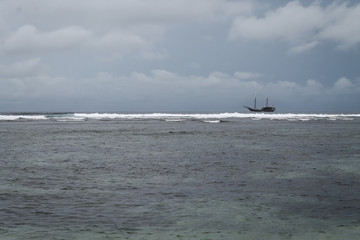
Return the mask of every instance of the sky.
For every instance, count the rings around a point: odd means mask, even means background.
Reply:
[[[275,105],[278,112],[317,112],[360,113],[360,1],[322,0],[291,1],[241,0],[50,0],[0,0],[0,112],[173,112],[177,111],[194,112],[247,112],[243,105],[253,106],[255,96],[259,107],[264,104],[268,96],[270,105]]]

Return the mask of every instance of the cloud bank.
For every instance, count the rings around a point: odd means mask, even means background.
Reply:
[[[325,7],[321,6],[319,1],[304,7],[300,1],[293,1],[274,10],[267,11],[263,17],[251,16],[239,16],[234,19],[231,28],[229,37],[233,40],[244,39],[264,41],[269,40],[280,40],[287,43],[291,46],[290,52],[297,54],[311,49],[315,47],[320,43],[324,41],[334,42],[338,48],[344,49],[348,49],[360,43],[360,3],[352,6],[348,3],[334,2]]]
[[[225,21],[237,14],[246,14],[252,12],[253,4],[249,1],[241,1],[237,2],[216,0],[199,0],[195,1],[185,0],[166,0],[154,1],[128,0],[122,1],[110,0],[106,1],[96,0],[91,1],[81,0],[74,1],[64,0],[47,1],[43,0],[31,0],[25,1],[15,0],[0,3],[0,17],[0,32],[6,33],[0,35],[0,53],[15,54],[29,54],[73,50],[79,48],[89,50],[98,50],[107,51],[121,55],[138,51],[140,55],[146,58],[153,56],[163,56],[160,51],[154,50],[155,46],[163,37],[165,31],[175,26],[182,24]],[[6,19],[16,19],[10,23],[6,23]]]
[[[248,72],[237,72],[231,75],[223,72],[213,72],[205,76],[194,75],[190,76],[185,76],[164,70],[152,70],[149,74],[134,72],[128,75],[115,76],[107,73],[100,73],[90,78],[77,79],[51,76],[43,74],[39,74],[38,70],[41,66],[41,61],[37,59],[31,59],[26,61],[13,64],[9,66],[1,65],[0,69],[8,69],[8,73],[0,76],[0,80],[3,86],[0,91],[0,102],[15,106],[21,102],[24,109],[29,102],[40,106],[38,110],[50,111],[53,104],[63,105],[61,110],[72,111],[77,111],[81,108],[89,110],[96,108],[104,110],[112,109],[118,111],[143,110],[150,109],[156,111],[179,111],[188,110],[189,105],[198,110],[220,110],[222,105],[230,111],[242,111],[241,106],[252,102],[253,96],[272,96],[271,100],[277,102],[293,102],[309,98],[328,98],[334,95],[344,96],[349,94],[352,96],[360,94],[360,81],[342,77],[336,80],[330,87],[326,87],[316,80],[310,79],[303,84],[287,81],[264,82],[261,78],[261,74]],[[80,107],[79,101],[85,102]]]

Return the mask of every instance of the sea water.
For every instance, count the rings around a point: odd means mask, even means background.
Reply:
[[[360,114],[245,114],[241,113],[181,114],[148,113],[144,114],[96,113],[20,113],[0,115],[0,239],[187,239],[360,239]]]

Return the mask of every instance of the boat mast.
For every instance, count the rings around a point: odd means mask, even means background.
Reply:
[[[268,106],[268,97],[266,100],[266,106]]]
[[[256,109],[256,98],[255,96],[254,105],[254,109]]]

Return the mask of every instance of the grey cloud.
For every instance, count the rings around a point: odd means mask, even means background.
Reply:
[[[0,65],[0,78],[19,78],[31,76],[36,76],[43,70],[43,66],[41,63],[41,59],[39,58],[33,58],[35,59],[30,59],[22,61],[21,61],[7,65]]]
[[[334,41],[338,43],[339,48],[347,49],[352,47],[360,43],[360,3],[352,7],[348,7],[344,2],[342,5],[332,4],[327,10],[330,16],[329,17],[330,19],[327,26],[319,32],[319,38]]]
[[[26,53],[46,51],[56,51],[72,49],[79,47],[87,47],[102,48],[111,52],[117,51],[121,54],[135,50],[140,50],[141,55],[146,58],[164,58],[166,50],[156,50],[154,44],[161,39],[166,29],[174,25],[196,22],[223,21],[239,13],[245,14],[251,12],[253,8],[251,1],[243,1],[201,0],[194,1],[186,0],[158,0],[154,1],[128,0],[121,1],[113,0],[104,1],[98,0],[89,1],[85,0],[70,1],[66,0],[31,0],[25,1],[15,0],[0,3],[0,15],[5,19],[15,19],[9,22],[0,29],[4,31],[0,40],[3,46],[2,50],[8,53]],[[13,33],[8,34],[9,30]]]
[[[343,89],[352,88],[353,86],[353,84],[351,80],[345,77],[343,77],[339,79],[334,83],[334,88],[339,89]]]
[[[162,53],[152,48],[152,43],[147,40],[143,37],[130,32],[109,32],[101,36],[97,36],[91,31],[77,26],[73,26],[46,32],[38,30],[35,26],[30,25],[26,25],[21,27],[2,41],[2,46],[0,48],[4,53],[11,54],[34,54],[54,52],[59,52],[82,49],[89,51],[108,51],[114,56],[119,56],[134,51],[138,51],[142,52],[144,58],[149,58],[153,59],[166,57],[166,53]]]
[[[272,11],[267,12],[263,18],[258,18],[254,16],[248,17],[241,17],[235,18],[230,33],[230,38],[234,39],[239,38],[245,38],[261,40],[274,39],[283,39],[290,42],[297,42],[303,38],[310,35],[324,24],[324,20],[323,18],[324,14],[321,8],[317,5],[312,5],[308,7],[304,7],[297,1],[293,1],[284,6]]]
[[[28,101],[43,99],[57,99],[57,101],[75,101],[79,99],[85,99],[103,106],[109,103],[114,104],[128,103],[130,108],[139,109],[146,105],[155,108],[167,107],[169,109],[178,110],[190,104],[200,107],[210,103],[215,104],[227,104],[231,102],[248,102],[256,94],[260,96],[268,96],[277,102],[286,101],[301,101],[311,96],[330,96],[336,90],[339,95],[354,91],[354,86],[360,94],[359,85],[355,85],[350,79],[344,78],[337,80],[331,88],[326,88],[316,80],[309,80],[303,85],[293,82],[287,81],[265,82],[253,80],[242,80],[238,78],[239,72],[232,75],[220,72],[214,72],[206,76],[184,76],[164,70],[154,70],[149,74],[134,72],[129,75],[116,76],[106,73],[100,73],[92,78],[77,79],[47,76],[31,77],[16,80],[6,79],[2,80],[8,88],[3,90],[2,99],[11,97],[4,92],[11,92],[12,97],[17,96],[21,99]]]
[[[107,0],[105,4],[103,0],[91,0],[93,1],[81,0],[74,1],[68,0],[52,0],[51,2],[46,0],[38,0],[14,1],[13,8],[23,7],[23,13],[27,18],[32,14],[38,14],[45,17],[52,16],[55,21],[63,18],[65,13],[68,19],[62,20],[61,22],[65,21],[78,22],[79,25],[88,24],[94,24],[94,27],[99,27],[96,22],[102,24],[106,23],[111,25],[116,24],[122,26],[147,24],[151,23],[160,24],[164,24],[195,21],[221,20],[240,13],[248,13],[252,11],[254,7],[252,1],[234,1],[212,0],[149,0],[145,1],[139,0]],[[77,15],[82,12],[81,16]]]
[[[302,53],[310,50],[317,46],[320,43],[317,41],[311,41],[313,42],[303,44],[301,45],[296,46],[291,48],[288,52],[289,53],[294,55]]]
[[[82,45],[84,41],[92,36],[91,32],[81,27],[73,26],[65,28],[47,32],[42,32],[38,30],[35,26],[29,25],[24,25],[14,32],[9,35],[2,43],[2,48],[4,52],[11,53],[22,53],[52,51],[68,50],[69,49],[80,46]]]
[[[355,81],[350,79],[346,77],[341,77],[334,83],[333,88],[328,92],[335,94],[342,94],[347,93],[356,94],[360,94],[360,81]]]
[[[84,43],[84,47],[87,47],[91,49],[107,49],[111,51],[118,51],[123,52],[130,51],[134,49],[147,49],[151,47],[151,43],[142,37],[131,33],[123,32],[110,32],[102,36],[93,36]]]
[[[332,41],[336,43],[342,48],[349,48],[360,43],[360,4],[356,4],[351,6],[345,3],[340,4],[336,2],[331,4],[326,7],[322,7],[318,1],[308,6],[303,6],[300,1],[292,1],[286,5],[273,10],[268,11],[265,16],[260,18],[253,16],[248,17],[242,16],[235,18],[229,33],[229,38],[233,40],[240,39],[271,40],[280,39],[292,46],[289,52],[297,54],[315,47],[321,41]]]
[[[257,73],[249,72],[236,72],[235,75],[237,78],[242,79],[252,79],[261,77],[261,74]]]

